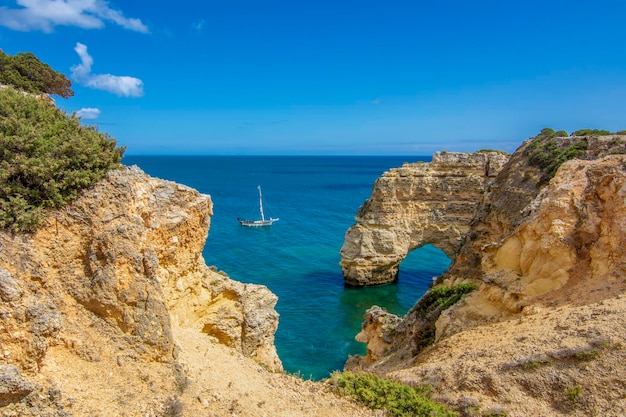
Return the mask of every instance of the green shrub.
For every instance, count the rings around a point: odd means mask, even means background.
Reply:
[[[437,319],[443,311],[449,308],[456,303],[466,294],[478,289],[478,285],[471,283],[462,283],[454,286],[446,286],[444,285],[433,288],[425,294],[413,308],[411,311],[419,314],[425,319],[423,327],[415,334],[415,349],[414,354],[416,354],[422,349],[434,343],[436,336],[436,330],[434,325]]]
[[[544,134],[545,128],[541,133],[531,140],[524,153],[529,157],[529,164],[538,168],[542,171],[541,182],[546,182],[554,176],[560,165],[569,160],[583,156],[588,147],[587,139],[572,139],[568,141],[558,141],[551,138],[557,138],[557,131],[552,136]],[[574,132],[571,136],[581,136]]]
[[[533,370],[539,368],[543,366],[550,365],[553,363],[553,360],[549,358],[539,358],[537,359],[529,360],[521,364],[522,367],[527,370]]]
[[[559,137],[567,137],[570,135],[564,130],[555,131],[554,129],[550,128],[545,128],[541,130],[541,132],[533,139],[549,139]]]
[[[536,138],[541,139],[545,139],[552,138],[557,136],[557,132],[554,129],[550,128],[543,128],[540,133],[536,136]]]
[[[609,135],[613,134],[611,132],[606,130],[592,129],[581,129],[572,133],[572,136],[602,136]]]
[[[591,361],[597,358],[600,354],[600,350],[598,349],[588,349],[590,350],[586,350],[580,351],[575,353],[574,357],[579,360],[582,361]]]
[[[49,66],[43,63],[33,54],[29,52],[25,53],[19,53],[13,57],[0,50],[0,84],[12,86],[17,89],[35,94],[42,93],[58,95],[64,98],[70,97],[74,95],[71,85],[71,81],[67,79],[64,75],[55,71]]]
[[[573,387],[567,387],[566,390],[567,395],[569,400],[573,403],[577,403],[582,397],[583,390],[581,386],[577,385]]]
[[[16,232],[32,232],[41,222],[44,209],[62,206],[76,197],[79,191],[96,183],[111,169],[119,166],[124,151],[123,147],[116,147],[116,142],[106,134],[100,133],[93,127],[81,126],[78,117],[68,115],[49,103],[10,88],[0,89],[0,228],[6,228]]]
[[[360,403],[372,409],[384,409],[389,416],[414,417],[448,417],[459,416],[456,412],[449,410],[442,404],[438,403],[427,397],[423,389],[415,388],[392,380],[388,378],[381,378],[373,374],[355,374],[350,372],[336,373],[331,376],[331,382],[340,395],[350,395]]]
[[[453,305],[460,300],[463,295],[472,292],[478,288],[477,284],[469,283],[462,283],[454,286],[441,286],[433,288],[420,300],[420,304],[424,303],[421,308],[428,309],[435,307],[441,311],[445,310]]]

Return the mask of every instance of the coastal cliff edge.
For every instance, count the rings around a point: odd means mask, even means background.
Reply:
[[[374,372],[414,385],[428,384],[435,398],[466,415],[555,416],[625,415],[626,411],[625,371],[623,364],[626,357],[626,137],[617,135],[583,137],[539,138],[525,142],[509,159],[476,202],[476,211],[449,268],[404,317],[397,317],[376,306],[368,310],[358,340],[367,344],[367,356],[350,358],[346,369]],[[367,208],[380,207],[382,203],[369,201],[359,212],[358,218],[377,218],[377,213],[364,213]]]

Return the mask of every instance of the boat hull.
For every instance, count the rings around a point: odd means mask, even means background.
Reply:
[[[279,220],[278,218],[270,218],[272,219],[260,220],[247,220],[239,219],[239,221],[242,226],[251,227],[265,227],[270,226],[275,222]]]

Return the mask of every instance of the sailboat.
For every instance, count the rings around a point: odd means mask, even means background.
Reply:
[[[263,201],[261,187],[259,184],[258,188],[259,192],[259,204],[261,219],[257,220],[250,220],[238,218],[238,220],[242,226],[255,227],[271,226],[275,222],[279,220],[279,218],[275,218],[271,217],[268,219],[265,218],[263,207]]]

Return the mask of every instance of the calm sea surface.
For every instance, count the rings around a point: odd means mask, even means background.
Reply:
[[[365,353],[365,346],[353,339],[359,330],[365,310],[375,304],[397,314],[405,314],[425,292],[433,277],[443,272],[449,266],[449,258],[430,245],[416,250],[402,263],[398,283],[374,288],[360,289],[344,288],[342,273],[338,264],[345,231],[353,224],[356,211],[370,195],[375,180],[385,171],[402,163],[431,159],[424,157],[284,157],[250,156],[126,156],[123,161],[127,166],[135,164],[152,176],[185,184],[211,196],[215,207],[208,238],[203,254],[208,265],[214,265],[239,282],[264,284],[280,298],[276,307],[280,315],[279,327],[276,336],[276,346],[286,371],[315,379],[326,378],[332,371],[342,369],[348,355]],[[246,228],[239,225],[237,218],[258,218],[258,184],[262,186],[266,214],[281,219],[269,228]]]

